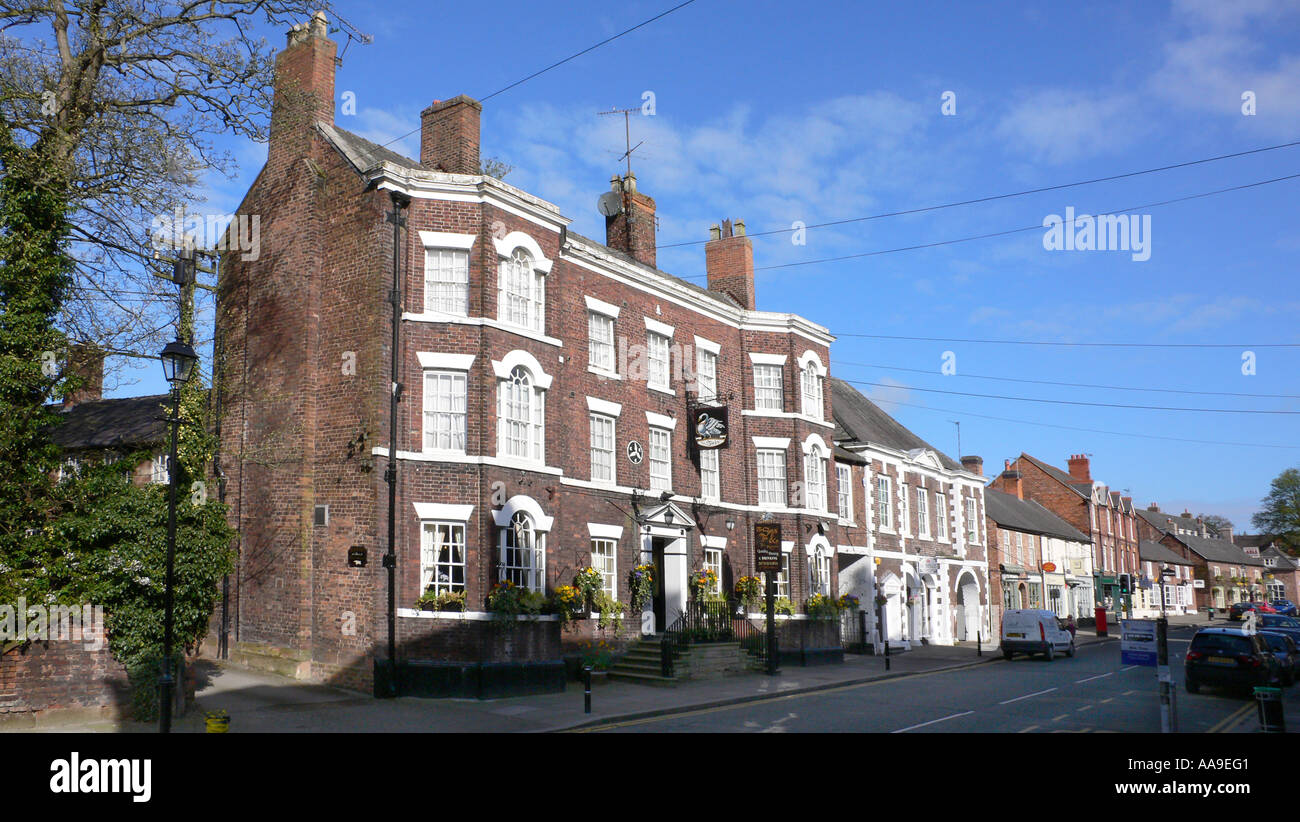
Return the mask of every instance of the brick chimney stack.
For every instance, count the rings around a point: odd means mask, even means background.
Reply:
[[[710,240],[705,247],[707,278],[709,290],[725,293],[746,309],[753,310],[756,306],[752,241],[745,234],[745,223],[737,220],[734,227],[730,220],[723,220],[720,226],[716,224],[710,228]]]
[[[317,11],[308,23],[296,24],[287,34],[287,46],[276,58],[273,105],[267,166],[281,166],[305,155],[311,143],[311,131],[317,121],[334,124],[334,100],[336,43],[328,38],[328,21],[323,12]]]
[[[1068,461],[1068,471],[1070,476],[1079,481],[1083,481],[1092,482],[1090,471],[1090,460],[1086,455],[1082,454],[1072,455]]]
[[[983,461],[982,457],[973,455],[959,457],[964,468],[970,472],[983,477]]]
[[[639,262],[652,268],[657,268],[656,239],[656,206],[655,201],[637,190],[637,180],[634,173],[630,173],[625,177],[615,176],[611,178],[611,187],[614,192],[621,194],[622,209],[619,213],[606,217],[606,246],[627,254]]]
[[[1159,513],[1160,511],[1158,504],[1152,502],[1147,508],[1148,511]]]
[[[480,124],[482,104],[464,94],[445,101],[436,101],[421,113],[421,134],[420,163],[427,168],[457,174],[480,174]]]
[[[81,404],[102,399],[102,393],[104,373],[104,352],[96,346],[75,342],[71,347],[65,375],[79,377],[82,384],[65,395],[62,404],[62,410],[67,411]]]
[[[1220,539],[1230,542],[1234,542],[1234,527],[1230,525],[1224,525],[1219,528]]]

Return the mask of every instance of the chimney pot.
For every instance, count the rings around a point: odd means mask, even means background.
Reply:
[[[976,455],[960,456],[960,460],[964,468],[972,473],[983,476],[982,469],[983,465],[983,461],[982,457]]]
[[[1081,454],[1071,456],[1068,462],[1068,473],[1075,480],[1091,482],[1092,480],[1090,472],[1090,462],[1088,456]]]
[[[752,311],[756,306],[752,241],[744,233],[742,221],[736,221],[736,226],[741,231],[734,233],[731,219],[723,219],[719,228],[716,224],[710,229],[711,241],[705,245],[706,267],[709,289],[726,294],[744,308]]]
[[[421,138],[420,163],[427,168],[458,174],[481,174],[480,155],[480,124],[482,104],[462,94],[445,101],[436,101],[421,113]]]
[[[629,174],[625,177],[614,177],[611,181],[613,190],[622,191],[624,207],[621,212],[611,217],[606,217],[606,246],[627,254],[639,262],[652,268],[657,267],[656,244],[656,206],[654,200],[638,191],[635,174]]]

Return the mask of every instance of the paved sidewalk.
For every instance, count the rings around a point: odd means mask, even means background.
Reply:
[[[756,672],[718,680],[686,681],[672,687],[658,687],[615,681],[592,685],[592,714],[584,713],[582,684],[571,682],[563,693],[492,700],[403,698],[377,701],[368,695],[206,661],[201,677],[196,710],[178,719],[173,729],[179,732],[204,732],[204,712],[224,709],[231,717],[230,732],[450,732],[457,733],[557,731],[828,689],[905,675],[975,666],[1002,658],[996,647],[985,647],[979,656],[973,642],[951,646],[924,646],[889,656],[890,670],[886,672],[884,656],[846,655],[844,664],[785,668],[773,678]],[[104,722],[59,729],[64,730],[124,732],[154,732],[156,724]],[[1240,733],[1258,731],[1253,703],[1248,703],[1225,731]],[[1118,641],[1117,630],[1100,640],[1090,628],[1078,630],[1078,645]],[[1300,687],[1287,694],[1287,713],[1300,718]],[[1196,626],[1209,624],[1204,617],[1171,617],[1172,626]]]

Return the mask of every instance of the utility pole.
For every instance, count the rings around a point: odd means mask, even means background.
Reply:
[[[1157,624],[1157,671],[1161,716],[1161,733],[1177,733],[1177,716],[1174,701],[1174,690],[1170,671],[1168,653],[1168,626],[1165,601],[1165,580],[1174,573],[1173,569],[1167,566],[1162,568],[1159,573],[1160,586],[1161,616]]]
[[[962,456],[960,433],[960,421],[949,420],[956,426],[957,434],[957,453],[956,455],[959,462]]]

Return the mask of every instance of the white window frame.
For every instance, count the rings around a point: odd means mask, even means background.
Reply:
[[[665,391],[670,389],[671,369],[671,338],[654,331],[648,331],[646,336],[647,366],[647,383],[648,387]]]
[[[705,571],[714,570],[716,579],[714,589],[715,594],[721,593],[722,589],[722,569],[723,549],[716,547],[706,547],[703,550],[703,562]]]
[[[894,532],[893,521],[892,478],[882,474],[876,476],[876,493],[877,519],[881,531]]]
[[[978,519],[978,505],[974,496],[965,497],[967,524],[967,540],[969,544],[976,545],[981,545],[980,530]]]
[[[444,368],[424,368],[423,376],[422,452],[427,453],[454,453],[463,454],[467,452],[468,376],[467,370]],[[439,391],[445,385],[452,389],[446,393]]]
[[[718,362],[722,345],[698,336],[694,336],[696,354],[695,373],[695,390],[698,401],[706,403],[718,402],[717,373]]]
[[[601,574],[602,580],[602,590],[612,599],[617,600],[617,566],[618,540],[613,538],[593,536],[590,541],[591,566]]]
[[[760,506],[769,505],[783,508],[788,506],[786,472],[786,449],[760,448],[756,451],[756,461],[758,500]]]
[[[466,591],[467,569],[467,523],[462,520],[421,520],[421,595],[432,588],[435,593]],[[451,547],[448,553],[449,561],[442,563],[436,549],[438,545],[436,540],[442,528],[446,528],[449,535],[454,537],[455,532],[459,530],[459,542],[452,541],[443,544]],[[449,571],[449,576],[445,581],[439,577],[439,571],[444,565]],[[456,569],[459,569],[460,582],[455,581]]]
[[[837,485],[837,508],[839,519],[852,523],[854,519],[853,515],[852,472],[851,465],[836,463]]]
[[[424,266],[424,313],[451,316],[468,316],[469,278],[469,248],[430,247],[426,246]]]
[[[591,472],[590,476],[593,483],[611,486],[617,485],[617,462],[616,458],[617,436],[617,419],[613,416],[593,411],[589,413],[590,440],[589,455]]]
[[[615,319],[607,314],[596,311],[588,311],[589,348],[589,369],[600,373],[617,374],[617,363],[615,345]]]
[[[700,465],[701,497],[706,500],[717,501],[721,500],[720,485],[720,449],[699,449]]]
[[[916,510],[918,522],[918,538],[931,540],[931,532],[929,514],[929,493],[927,489],[923,487],[916,487]]]
[[[898,512],[899,527],[898,531],[900,535],[907,537],[912,536],[910,516],[910,498],[909,500],[910,486],[906,483],[900,483],[900,490]]]
[[[775,593],[775,598],[781,598],[790,599],[790,551],[783,549],[781,564],[781,570],[776,574]],[[764,591],[766,591],[768,572],[761,572],[760,576]]]
[[[515,512],[506,526],[498,528],[499,566],[498,578],[502,581],[510,580],[516,585],[537,593],[546,593],[546,532],[540,530],[532,515],[525,511],[521,510]],[[519,545],[519,528],[526,526],[531,541],[530,545]],[[511,563],[511,551],[517,552],[514,557],[517,562]]]
[[[498,456],[536,464],[544,464],[545,446],[545,390],[541,386],[537,375],[526,365],[520,364],[513,367],[504,379],[498,381]],[[512,405],[518,405],[522,398],[528,402],[526,418],[512,417],[508,413]],[[525,378],[528,382],[522,387],[527,393],[521,398],[514,395],[521,389],[515,387]]]
[[[813,553],[809,564],[810,572],[810,586],[813,593],[819,593],[825,596],[830,596],[830,560],[828,552],[823,548],[818,547]]]
[[[827,511],[827,457],[825,450],[814,444],[807,449],[804,459],[805,503],[806,507],[815,511]]]
[[[647,461],[649,468],[649,490],[654,491],[672,491],[672,431],[667,428],[651,425],[649,431],[647,454]],[[656,472],[656,464],[661,468]]]
[[[755,363],[753,367],[754,383],[755,410],[762,411],[783,411],[783,366],[778,364],[764,363]]]
[[[824,419],[824,379],[826,370],[815,353],[809,350],[800,359],[801,405],[803,415],[818,420]]]
[[[151,468],[151,477],[150,482],[153,484],[166,484],[169,482],[168,459],[168,454],[158,454],[153,457]]]
[[[499,267],[498,288],[498,320],[505,324],[545,334],[545,273],[533,252],[527,248],[521,246],[515,248],[501,260]]]
[[[947,496],[941,492],[936,492],[935,497],[936,517],[936,536],[939,542],[949,542],[948,525]]]

